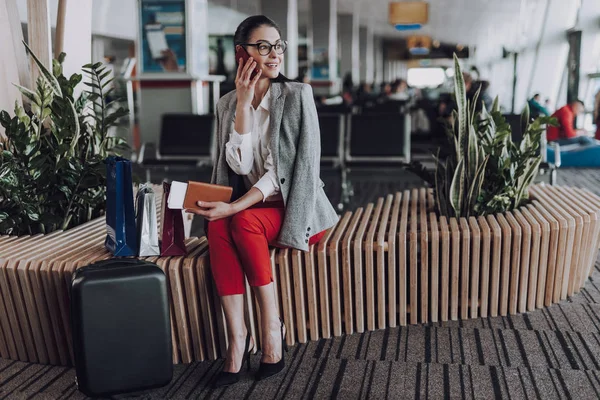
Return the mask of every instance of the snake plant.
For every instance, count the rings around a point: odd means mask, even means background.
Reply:
[[[470,217],[508,211],[518,207],[528,200],[528,188],[537,174],[541,159],[538,151],[541,137],[546,124],[556,124],[555,118],[540,117],[530,123],[529,110],[527,105],[521,116],[521,130],[524,134],[519,146],[511,140],[511,128],[500,111],[498,97],[494,102],[491,110],[487,110],[483,103],[481,111],[477,112],[478,90],[472,102],[468,100],[463,76],[456,54],[454,60],[455,71],[454,80],[457,109],[453,111],[452,119],[447,128],[450,150],[446,158],[435,157],[436,168],[433,175],[417,163],[411,164],[410,169],[434,186],[436,205],[439,214],[449,217]]]

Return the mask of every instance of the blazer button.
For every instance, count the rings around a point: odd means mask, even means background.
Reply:
[[[307,231],[309,231],[310,233],[311,228],[309,227],[308,226]]]
[[[285,182],[285,178],[281,178],[280,181],[281,184],[284,184]]]
[[[308,233],[307,232],[306,237],[309,237],[311,235]]]
[[[306,240],[305,239],[305,243],[308,243],[310,241]]]

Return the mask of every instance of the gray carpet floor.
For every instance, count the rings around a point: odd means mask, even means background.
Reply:
[[[594,274],[579,293],[559,304],[523,315],[400,327],[318,341],[292,347],[286,357],[286,369],[279,375],[262,382],[254,382],[252,373],[230,388],[211,390],[209,383],[222,367],[223,360],[175,366],[173,379],[167,387],[135,395],[141,399],[280,399],[284,398],[397,399],[595,399],[600,398],[600,262]],[[0,399],[77,399],[86,398],[75,388],[75,369],[31,364],[0,359]],[[348,208],[352,209],[385,194],[420,185],[420,180],[404,172],[377,170],[379,172],[353,171],[355,196]],[[559,173],[559,184],[584,187],[600,195],[600,170],[564,170]],[[325,182],[330,188],[336,184],[335,173],[330,177],[324,174]],[[260,358],[259,354],[252,356],[252,371],[257,369]],[[328,194],[333,203],[340,192],[332,188]]]

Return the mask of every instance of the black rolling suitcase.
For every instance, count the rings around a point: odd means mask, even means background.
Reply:
[[[170,320],[166,278],[162,270],[154,264],[134,259],[110,259],[83,267],[74,272],[70,292],[72,336],[78,389],[90,397],[142,391],[163,386],[171,382],[173,369]]]

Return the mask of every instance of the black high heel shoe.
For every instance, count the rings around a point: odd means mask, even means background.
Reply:
[[[257,381],[263,380],[277,374],[283,370],[285,366],[284,355],[283,350],[281,359],[276,363],[263,363],[261,360],[260,364],[259,369],[255,377]],[[282,348],[286,353],[288,350],[287,344],[284,339],[284,335],[283,331],[284,325],[280,318],[281,326],[281,330]]]
[[[251,336],[249,331],[247,335],[244,353],[243,357],[242,364],[239,371],[235,373],[222,371],[218,374],[213,382],[213,388],[217,388],[227,386],[238,382],[243,375],[242,371],[245,361],[247,365],[247,371],[251,370],[250,369],[250,361],[249,354],[254,349],[249,349]]]

